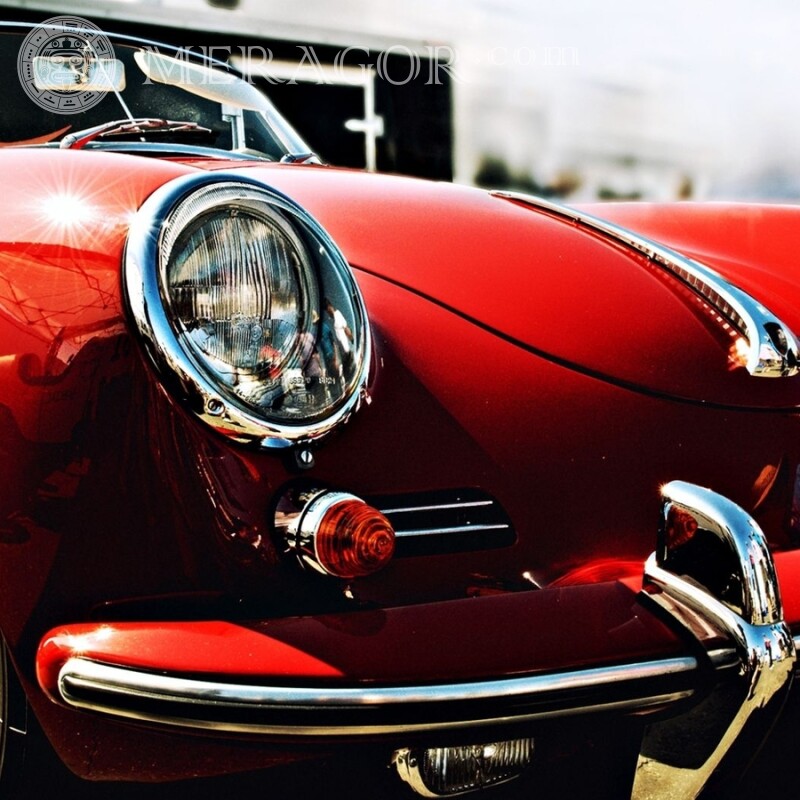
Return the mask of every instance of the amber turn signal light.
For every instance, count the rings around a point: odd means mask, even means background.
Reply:
[[[315,543],[317,558],[327,572],[338,577],[354,577],[368,575],[384,567],[393,557],[395,546],[395,536],[393,528],[384,515],[360,500],[354,498],[336,503],[328,509],[319,521]]]
[[[304,565],[329,576],[348,579],[372,574],[387,565],[392,558],[395,548],[395,534],[391,524],[383,514],[354,495],[342,492],[325,490],[314,492],[305,492],[293,503],[294,509],[281,504],[276,515],[276,527],[282,533],[289,551],[294,553]]]
[[[683,545],[690,541],[696,535],[698,528],[698,523],[695,517],[691,513],[673,505],[669,510],[665,525],[666,543],[669,549],[674,549]]]

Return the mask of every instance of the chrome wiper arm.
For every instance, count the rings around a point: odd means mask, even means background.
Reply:
[[[151,131],[168,132],[187,132],[205,134],[212,134],[212,130],[190,121],[176,121],[154,118],[137,118],[132,120],[116,120],[69,134],[62,139],[59,145],[61,149],[81,149],[97,138],[107,138],[119,136],[142,134],[142,141],[146,134]]]

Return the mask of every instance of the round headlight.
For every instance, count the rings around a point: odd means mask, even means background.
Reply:
[[[161,188],[144,204],[131,227],[126,254],[125,282],[129,304],[148,352],[163,379],[204,421],[233,438],[275,446],[310,441],[328,432],[355,409],[365,389],[369,356],[369,334],[363,302],[349,267],[333,242],[309,214],[284,196],[248,179],[214,174],[181,178]]]

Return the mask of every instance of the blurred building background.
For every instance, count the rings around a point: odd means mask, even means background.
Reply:
[[[493,186],[512,186],[576,200],[627,198],[800,200],[800,112],[794,99],[800,72],[800,6],[788,0],[745,1],[675,0],[665,5],[631,0],[569,0],[561,4],[515,0],[305,0],[301,4],[277,0],[0,0],[7,11],[36,21],[55,13],[80,15],[108,28],[127,24],[182,45],[266,44],[273,66],[243,63],[322,155],[335,162],[364,167],[374,160],[378,168]],[[297,79],[278,85],[274,72]],[[315,79],[327,71],[328,83]]]

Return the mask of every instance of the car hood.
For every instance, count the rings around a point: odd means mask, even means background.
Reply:
[[[26,263],[37,258],[47,269],[35,272],[20,265],[12,280],[28,296],[39,295],[26,282],[50,279],[54,246],[63,256],[65,246],[93,257],[99,280],[88,281],[76,273],[72,306],[97,310],[89,319],[92,325],[117,323],[122,317],[116,276],[130,216],[152,190],[167,181],[195,168],[237,170],[291,196],[319,219],[356,269],[407,289],[546,359],[601,380],[645,393],[718,406],[766,409],[800,407],[800,378],[756,379],[731,359],[731,338],[691,292],[638,253],[546,213],[468,187],[323,167],[204,160],[185,163],[98,152],[18,151],[5,158],[10,185],[28,186],[24,204],[11,194],[3,200],[4,256],[11,269],[16,253],[24,251]],[[603,206],[592,210],[705,261],[764,304],[796,332],[800,331],[800,281],[791,263],[800,210],[788,208],[636,205]],[[39,343],[44,358],[52,336],[53,309],[42,308]],[[32,321],[21,313],[30,332]]]
[[[296,199],[321,221],[354,267],[400,285],[545,358],[606,381],[651,394],[721,406],[755,408],[792,408],[800,405],[800,376],[772,379],[755,378],[736,360],[733,336],[688,289],[643,256],[618,243],[543,212],[482,191],[454,185],[320,167],[265,167],[245,170]],[[743,207],[651,206],[593,207],[596,216],[616,217],[628,227],[670,245],[674,240],[685,254],[697,256],[765,305],[794,331],[800,331],[800,285],[784,262],[785,231],[798,229],[798,210]],[[674,212],[676,222],[664,224]]]

